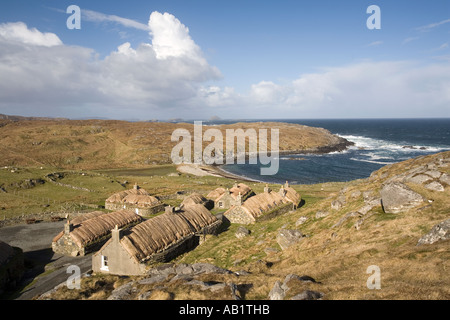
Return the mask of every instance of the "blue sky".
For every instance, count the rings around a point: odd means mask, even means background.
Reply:
[[[450,117],[450,1],[362,1],[293,1],[206,1],[202,0],[164,1],[64,1],[58,0],[36,1],[15,0],[0,2],[0,113],[36,116],[58,116],[74,118],[99,117],[122,119],[206,119],[214,115],[224,118],[281,118]],[[81,9],[81,30],[69,30],[66,26],[68,5],[78,5]],[[369,16],[365,11],[372,4],[381,8],[381,30],[369,30],[365,24]]]

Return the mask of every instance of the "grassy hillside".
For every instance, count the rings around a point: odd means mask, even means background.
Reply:
[[[177,124],[171,123],[136,122],[97,120],[62,120],[26,120],[20,121],[0,120],[0,152],[2,156],[0,160],[0,166],[39,166],[68,169],[142,168],[159,164],[171,164],[171,149],[178,143],[170,141],[174,129],[188,129],[193,137],[193,125],[184,123]],[[256,130],[262,129],[278,128],[280,132],[280,151],[307,150],[317,151],[323,148],[342,148],[349,142],[333,135],[325,129],[308,127],[299,125],[282,123],[239,123],[211,127],[203,126],[203,132],[209,128],[220,129],[223,135],[225,145],[226,129],[245,129],[252,128]],[[270,130],[268,130],[269,141],[267,145],[270,149]],[[204,142],[203,147],[207,146],[209,142]]]
[[[283,281],[288,274],[305,275],[311,276],[320,283],[308,283],[292,282],[285,298],[290,298],[304,289],[317,290],[324,294],[324,299],[450,299],[450,259],[449,240],[427,245],[417,246],[418,240],[436,224],[450,217],[450,185],[443,183],[445,191],[432,191],[421,184],[404,182],[413,190],[421,194],[426,201],[416,207],[398,214],[386,214],[379,203],[364,211],[366,205],[378,197],[380,188],[390,181],[404,180],[420,170],[439,171],[442,176],[450,174],[450,152],[410,160],[383,168],[373,173],[370,178],[343,183],[326,183],[314,185],[297,185],[293,186],[302,196],[305,204],[295,211],[273,219],[246,226],[251,232],[243,239],[238,239],[235,235],[238,225],[226,225],[218,236],[211,236],[196,249],[178,258],[175,263],[207,262],[240,273],[228,275],[218,274],[205,275],[196,279],[213,283],[235,283],[244,299],[266,299],[276,281]],[[209,291],[200,290],[180,280],[138,286],[132,298],[145,297],[149,299],[230,299],[229,290],[213,294]],[[116,288],[135,279],[130,278],[96,275],[83,279],[81,290],[69,290],[60,287],[51,297],[55,299],[105,299]],[[284,251],[277,242],[278,232],[282,229],[300,230],[304,236],[301,240]],[[377,265],[381,271],[381,290],[371,290],[367,288],[368,266]],[[225,182],[210,178],[198,178],[196,186],[206,189]],[[263,184],[253,184],[256,192],[262,192]],[[184,180],[185,185],[193,186],[194,181]]]

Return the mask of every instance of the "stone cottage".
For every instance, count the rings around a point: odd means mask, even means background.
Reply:
[[[222,222],[215,217],[202,204],[193,204],[177,211],[172,207],[166,207],[166,212],[139,224],[127,231],[117,227],[112,230],[112,236],[92,258],[92,268],[94,272],[122,275],[143,275],[152,264],[159,262],[166,262],[194,248],[205,234],[214,234]]]
[[[7,290],[15,287],[20,279],[21,279],[24,272],[24,262],[23,253],[21,249],[16,247],[13,247],[6,243],[0,240],[0,294]]]
[[[206,197],[214,201],[214,207],[217,209],[228,209],[233,206],[242,204],[244,201],[255,194],[249,186],[245,184],[241,183],[235,183],[231,189],[218,188],[210,192]]]
[[[96,250],[102,246],[111,236],[111,231],[116,225],[124,229],[129,228],[143,221],[142,217],[129,210],[122,210],[108,213],[97,211],[81,215],[71,220],[69,218],[64,226],[64,230],[59,233],[52,241],[52,250],[56,253],[73,256],[83,256],[88,253]]]
[[[127,190],[122,191],[115,194],[106,199],[105,204],[106,209],[114,211],[121,210],[125,209],[132,210],[137,214],[143,216],[148,216],[164,211],[164,204],[159,201],[156,197],[152,196],[145,190],[141,188],[135,183],[133,189]]]
[[[273,217],[296,209],[300,203],[301,197],[287,182],[278,192],[274,192],[266,185],[263,193],[251,197],[241,204],[234,205],[223,214],[231,223],[248,224],[254,223],[256,220],[269,219]]]

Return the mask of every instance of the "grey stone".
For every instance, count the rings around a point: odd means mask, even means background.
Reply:
[[[353,192],[352,192],[350,196],[354,199],[360,197],[361,193],[361,191],[357,190]]]
[[[430,176],[435,179],[439,178],[440,177],[442,173],[440,171],[434,170],[429,170],[424,173]]]
[[[224,274],[229,274],[233,273],[230,270],[224,269],[208,263],[196,263],[191,265],[192,268],[195,275],[204,273],[207,274],[211,273]]]
[[[419,174],[412,177],[405,179],[405,182],[408,182],[416,184],[422,184],[432,180],[433,179],[429,176],[424,174]]]
[[[222,283],[213,283],[205,282],[198,280],[192,280],[186,283],[188,285],[193,285],[200,286],[201,290],[209,290],[213,292],[219,291],[224,289],[227,285],[228,284]]]
[[[316,220],[317,219],[325,217],[329,215],[330,213],[327,211],[323,211],[319,210],[321,211],[317,211],[315,215]]]
[[[239,226],[241,227],[238,227],[237,232],[236,230],[235,236],[238,238],[242,238],[250,234],[250,231],[244,227],[243,226]]]
[[[271,300],[283,300],[285,296],[285,292],[282,288],[282,285],[280,281],[276,281],[273,287],[269,293],[268,298]]]
[[[270,248],[265,248],[264,251],[265,253],[269,255],[269,254],[273,254],[279,252],[279,250],[275,248],[272,248],[268,247]]]
[[[164,275],[169,276],[167,275],[176,273],[175,266],[175,265],[171,263],[172,264],[164,264],[153,268],[148,271],[149,274],[154,275]]]
[[[445,173],[443,174],[442,175],[439,180],[440,182],[445,184],[449,186],[450,186],[450,175],[449,175]]]
[[[127,300],[132,293],[133,291],[133,287],[134,281],[127,283],[115,289],[107,299],[108,300]]]
[[[358,217],[361,215],[357,212],[350,212],[343,216],[338,222],[334,224],[331,228],[333,228],[341,226],[344,222],[353,217]]]
[[[294,280],[304,282],[321,283],[319,282],[318,282],[313,278],[309,276],[305,275],[303,276],[299,276],[295,274],[288,274],[285,278],[283,282],[283,286],[286,286],[289,281]]]
[[[423,197],[419,194],[415,192],[403,184],[398,182],[395,182],[384,185],[380,192],[383,209],[385,213],[392,213],[394,214],[404,212],[419,205],[424,201]]]
[[[304,223],[308,220],[308,217],[304,216],[300,217],[296,222],[295,225],[298,226]]]
[[[432,228],[430,232],[421,237],[416,245],[432,244],[438,241],[446,240],[450,239],[450,219],[448,219],[436,225]]]
[[[340,210],[344,205],[344,203],[343,202],[339,200],[336,200],[331,203],[331,208],[334,210]]]
[[[358,213],[362,215],[365,215],[375,207],[376,206],[370,205],[366,205],[357,210]]]
[[[425,185],[424,187],[429,190],[443,192],[445,190],[443,186],[438,182],[436,181],[434,181],[430,183]]]
[[[175,272],[176,270],[177,275],[191,275],[195,272],[194,271],[191,265],[185,264],[180,264],[175,267]]]
[[[286,250],[286,249],[300,241],[303,236],[303,234],[298,230],[280,229],[282,230],[279,230],[277,235],[276,238],[277,243],[279,244],[282,250]]]
[[[168,275],[167,275],[157,274],[159,275],[154,275],[148,278],[143,279],[137,282],[142,285],[147,285],[154,284],[154,283],[166,281],[168,277]]]
[[[304,291],[292,297],[291,300],[316,300],[321,299],[324,295],[323,293],[315,291],[307,290]]]

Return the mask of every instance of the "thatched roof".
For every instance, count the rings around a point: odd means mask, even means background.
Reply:
[[[144,261],[154,254],[160,252],[174,244],[185,239],[185,238],[203,230],[205,228],[221,222],[208,211],[203,205],[196,204],[184,208],[182,211],[171,213],[166,213],[148,220],[135,226],[129,230],[129,234],[123,236],[121,240],[121,244],[129,253],[133,257],[138,261]]]
[[[135,206],[149,207],[161,204],[161,203],[158,199],[151,195],[145,190],[141,188],[135,186],[135,188],[129,190],[125,190],[117,193],[113,195],[106,199],[106,202],[111,203],[119,203],[137,205]]]
[[[197,204],[203,204],[207,202],[209,200],[199,193],[194,192],[184,199],[181,204],[185,205],[186,206]]]
[[[265,192],[261,193],[249,198],[243,203],[241,207],[245,211],[254,218],[256,218],[273,209],[287,202],[279,193],[272,191],[269,192]]]
[[[78,224],[73,224],[73,229],[70,233],[70,236],[77,246],[81,248],[109,234],[110,232],[116,225],[120,228],[132,224],[136,224],[144,220],[143,218],[128,209],[96,216],[90,219],[85,220]],[[64,231],[62,231],[53,239],[53,243],[57,241],[64,235]]]
[[[107,212],[99,211],[92,211],[94,212],[85,213],[77,216],[73,218],[70,217],[70,215],[66,218],[75,226],[81,224],[83,221],[97,217],[102,215],[107,214]]]
[[[6,243],[0,240],[0,265],[1,265],[8,260],[7,259],[13,255],[14,253],[14,251],[12,247]]]
[[[287,200],[295,204],[296,206],[299,205],[299,204],[301,200],[301,196],[296,190],[291,187],[288,187],[284,186],[284,189],[286,193],[285,196]]]
[[[230,189],[230,193],[235,197],[237,197],[239,194],[240,192],[241,196],[245,196],[248,193],[252,191],[252,190],[248,185],[241,183],[237,184],[236,184]]]
[[[208,199],[212,199],[210,200],[216,201],[221,195],[225,193],[225,189],[220,187],[208,193],[209,194],[205,197]]]

